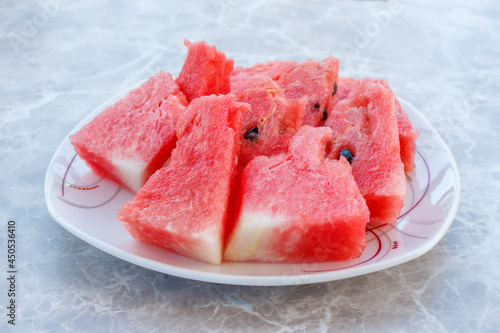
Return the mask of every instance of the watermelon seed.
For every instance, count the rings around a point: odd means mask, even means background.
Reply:
[[[340,160],[340,156],[344,156],[351,165],[353,160],[354,156],[350,150],[344,148],[340,150],[339,158]]]
[[[255,126],[248,130],[247,132],[244,136],[244,139],[251,141],[255,141],[253,140],[257,139],[259,130],[257,126]]]
[[[338,87],[337,88],[337,84],[338,83],[334,82],[332,96],[336,94]]]
[[[326,120],[328,115],[326,107],[325,107],[323,111],[323,115],[322,116],[321,121],[325,121]]]
[[[319,103],[315,103],[314,106],[317,110],[318,109],[320,108],[320,104]]]

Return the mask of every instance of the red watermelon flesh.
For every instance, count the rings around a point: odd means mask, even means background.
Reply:
[[[353,89],[357,82],[357,80],[350,78],[342,77],[338,77],[337,82],[337,89],[336,93],[332,95],[332,98],[330,102],[330,108],[334,108],[333,107],[337,102],[346,98],[347,98]]]
[[[76,133],[69,137],[77,153],[96,174],[104,178],[111,180],[133,192],[137,191],[154,172],[165,164],[168,159],[177,139],[174,126],[178,115],[185,109],[186,99],[169,73],[160,72],[153,76],[138,88],[130,92],[127,96],[106,109]]]
[[[233,92],[238,96],[239,101],[249,103],[251,107],[250,111],[243,114],[243,119],[241,135],[242,139],[241,149],[239,159],[239,168],[241,169],[256,156],[261,155],[269,156],[281,153],[287,152],[290,141],[298,129],[302,124],[306,100],[304,99],[299,101],[286,99],[283,91],[271,78],[265,75],[256,75],[252,76],[240,75],[231,78],[231,84],[235,83]]]
[[[233,95],[214,95],[194,99],[189,105],[186,110],[179,118],[176,129],[180,138],[173,152],[170,164],[155,173],[131,201],[127,202],[118,213],[118,218],[133,237],[139,240],[198,260],[216,264],[221,262],[224,234],[227,220],[228,202],[234,178],[240,141],[241,113],[248,110],[248,105],[236,102]]]
[[[243,171],[240,191],[241,201],[240,214],[227,245],[223,259],[231,261],[280,262],[320,262],[353,259],[360,256],[366,245],[365,227],[369,219],[369,211],[351,173],[351,167],[345,159],[338,161],[325,158],[325,148],[331,137],[331,130],[326,127],[318,127],[302,126],[291,143],[289,153],[277,155],[271,157],[259,156],[252,160]]]
[[[416,141],[419,135],[418,131],[413,127],[407,115],[401,107],[400,104],[396,97],[395,101],[396,113],[400,146],[400,151],[401,159],[404,165],[405,172],[412,172],[415,168]],[[332,104],[331,108],[341,100],[349,97],[353,97],[357,88],[359,85],[359,81],[349,78],[339,77],[338,82],[338,93],[333,97],[331,102]],[[375,80],[389,89],[390,89],[388,82],[384,79]]]
[[[321,61],[308,60],[286,70],[277,80],[278,85],[284,89],[287,98],[299,100],[304,97],[308,97],[308,102],[304,116],[304,125],[318,126],[324,123],[327,117],[327,113],[328,107],[331,97],[335,92],[336,82],[338,74],[338,60],[331,56]]]
[[[186,39],[185,44],[188,48],[187,55],[182,69],[176,80],[177,83],[189,101],[202,96],[214,94],[228,94],[230,91],[230,74],[233,68],[233,60],[225,58],[225,54],[218,50],[214,46],[210,46],[205,42],[200,42],[192,43]]]
[[[396,97],[395,103],[399,137],[400,145],[400,149],[401,159],[404,164],[405,172],[410,172],[415,170],[416,141],[419,135],[419,133],[412,125],[406,113],[403,111],[399,102]]]
[[[333,159],[338,159],[342,149],[347,149],[355,156],[352,160],[352,169],[354,177],[370,209],[370,215],[371,223],[376,226],[384,224],[395,224],[400,211],[403,206],[406,190],[406,182],[403,165],[400,156],[400,149],[395,107],[395,96],[391,91],[378,81],[369,79],[361,79],[351,98],[351,96],[337,103],[331,112],[326,125],[332,128],[333,132],[331,151],[328,155]]]
[[[234,68],[231,74],[231,77],[236,76],[241,76],[268,75],[271,79],[276,80],[286,71],[296,66],[298,64],[294,61],[267,61],[269,62],[259,63],[249,68],[239,67]],[[230,88],[233,89],[233,87]]]

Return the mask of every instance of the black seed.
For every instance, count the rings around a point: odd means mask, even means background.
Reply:
[[[338,87],[337,88],[337,84],[338,83],[334,82],[332,96],[336,94]]]
[[[326,107],[325,107],[323,111],[323,115],[322,116],[321,121],[325,121],[327,119],[328,115]]]
[[[314,106],[317,110],[318,109],[320,108],[320,104],[319,103],[315,103]]]
[[[340,156],[344,156],[351,165],[353,160],[354,156],[350,150],[344,148],[340,151],[339,158],[340,160]]]
[[[255,141],[253,140],[257,139],[259,130],[257,126],[255,126],[248,130],[247,132],[244,136],[245,139],[251,141]]]

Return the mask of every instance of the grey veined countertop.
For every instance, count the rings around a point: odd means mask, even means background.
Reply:
[[[148,1],[125,5],[118,2],[44,0],[38,1],[4,1],[0,6],[0,154],[1,180],[0,203],[0,254],[3,277],[0,281],[0,331],[20,332],[274,332],[498,332],[500,325],[500,107],[500,6],[496,0],[443,2],[427,1],[248,1],[237,0],[189,1],[164,3]],[[323,283],[276,287],[235,286],[195,281],[159,273],[125,262],[93,247],[63,229],[48,214],[43,193],[45,170],[58,145],[77,123],[109,97],[162,69],[177,74],[185,56],[184,38],[212,43],[242,66],[273,59],[321,59],[334,54],[340,61],[341,76],[387,78],[394,91],[417,108],[441,135],[457,161],[462,186],[460,207],[453,223],[443,239],[425,255],[404,264],[362,276]],[[16,221],[15,326],[8,324],[11,286],[8,263],[8,221]]]

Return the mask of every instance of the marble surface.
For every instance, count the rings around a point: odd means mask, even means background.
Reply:
[[[71,1],[63,0],[19,1],[10,0],[0,3],[0,167],[1,265],[4,278],[0,279],[0,331],[25,332],[323,332],[432,332],[498,332],[500,325],[500,109],[500,6],[496,0],[446,2],[442,1],[272,1],[216,0],[200,2],[189,1],[164,3],[145,1],[125,5],[117,1]],[[340,59],[342,76],[388,78],[393,90],[420,110],[446,141],[457,162],[462,182],[461,205],[448,233],[430,252],[408,263],[355,278],[308,285],[277,287],[245,287],[199,282],[161,274],[124,262],[83,242],[58,225],[47,212],[43,195],[44,175],[52,154],[69,131],[90,111],[117,92],[163,69],[177,75],[185,55],[184,38],[206,41],[219,47],[240,66],[271,59],[320,59],[332,54]],[[16,221],[16,326],[8,325],[7,221]]]

